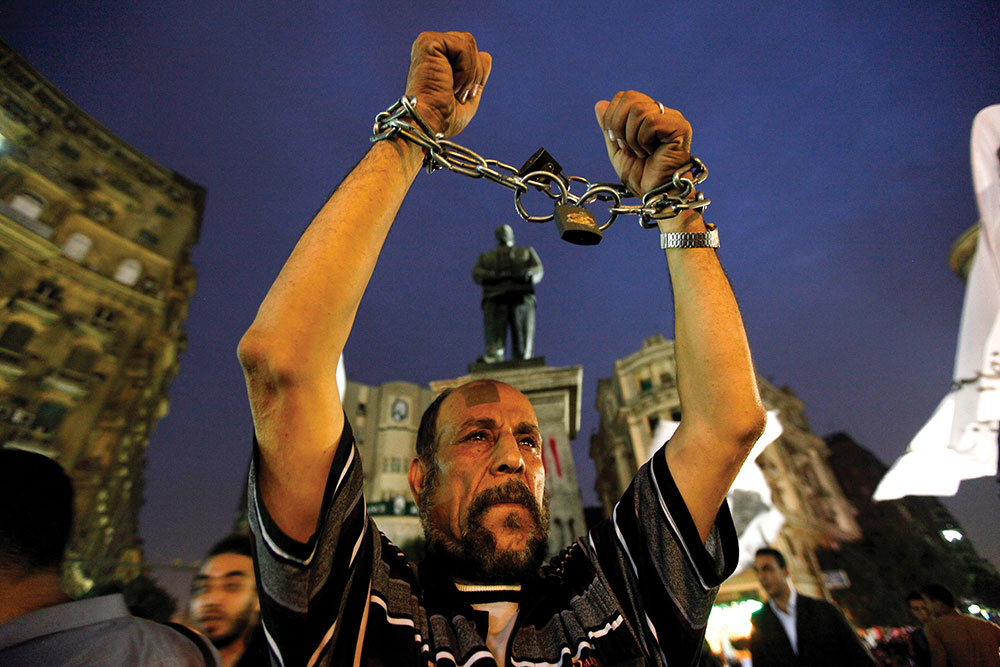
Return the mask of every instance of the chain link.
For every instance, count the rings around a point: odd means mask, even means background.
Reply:
[[[527,222],[541,223],[552,220],[555,215],[531,216],[520,200],[533,187],[558,203],[582,206],[597,201],[610,202],[609,217],[598,229],[603,232],[621,215],[636,215],[642,228],[657,228],[657,220],[674,217],[684,210],[703,209],[711,202],[695,188],[707,178],[708,169],[700,159],[691,156],[690,161],[677,169],[670,180],[643,195],[639,205],[623,205],[621,200],[635,196],[624,185],[613,183],[593,183],[583,177],[538,170],[522,175],[516,167],[497,160],[485,158],[468,148],[444,138],[442,134],[433,131],[416,109],[416,98],[403,96],[387,109],[376,115],[370,140],[374,142],[398,136],[427,150],[424,166],[428,174],[441,168],[473,178],[484,178],[514,192],[515,211]],[[574,184],[581,184],[585,190],[579,196],[570,190]]]

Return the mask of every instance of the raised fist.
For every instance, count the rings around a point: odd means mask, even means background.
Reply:
[[[485,52],[478,51],[474,37],[470,33],[452,32],[424,32],[419,35],[412,46],[410,67],[407,79],[406,96],[417,96],[417,110],[434,130],[448,137],[456,136],[469,122],[475,114],[491,69],[491,56]]]
[[[689,161],[692,132],[691,126],[678,111],[662,107],[647,95],[634,91],[620,91],[610,101],[602,100],[595,105],[597,120],[602,130],[609,157],[620,178],[633,194],[640,197],[654,188],[670,180],[677,168]]]

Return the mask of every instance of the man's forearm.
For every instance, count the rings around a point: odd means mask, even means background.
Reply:
[[[714,250],[709,247],[666,250],[673,292],[675,315],[675,349],[679,395],[681,406],[681,423],[667,451],[668,462],[702,536],[706,538],[719,507],[749,450],[763,429],[764,411],[759,396],[747,339],[735,297]],[[697,213],[683,213],[673,227],[678,231],[704,231],[704,223]]]
[[[735,297],[713,248],[691,248],[666,250],[673,293],[675,316],[675,340],[679,390],[683,420],[690,426],[710,430],[714,437],[728,441],[739,440],[757,428],[761,408],[748,342]],[[704,231],[704,226],[699,214],[688,214],[685,231]]]

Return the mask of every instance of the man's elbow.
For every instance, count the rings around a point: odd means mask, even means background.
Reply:
[[[294,364],[289,362],[280,341],[274,340],[252,326],[242,337],[237,347],[237,355],[243,371],[252,400],[276,393],[279,387],[286,386],[294,382],[295,372]]]
[[[760,402],[756,401],[754,405],[742,412],[733,415],[727,429],[726,440],[732,442],[735,447],[749,451],[761,436],[765,429],[767,417],[766,410]]]

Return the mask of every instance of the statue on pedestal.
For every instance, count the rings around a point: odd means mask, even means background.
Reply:
[[[483,287],[482,306],[484,317],[486,352],[479,358],[479,362],[494,363],[504,361],[507,328],[511,330],[512,356],[513,360],[525,360],[533,357],[533,343],[535,327],[535,303],[534,286],[543,278],[543,269],[540,259],[533,248],[515,246],[513,229],[505,224],[496,229],[497,247],[479,256],[473,271],[473,280]]]

